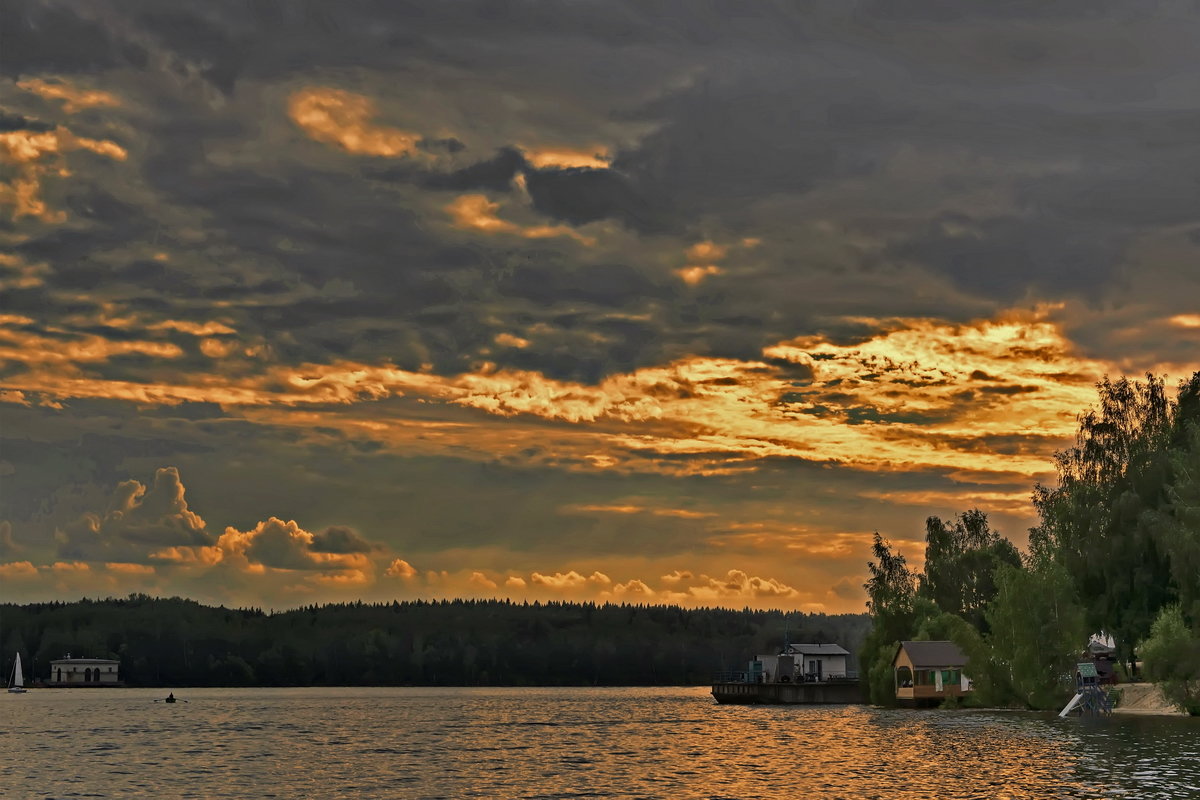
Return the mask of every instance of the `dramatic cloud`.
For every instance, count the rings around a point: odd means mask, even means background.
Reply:
[[[857,610],[871,535],[878,529],[918,560],[923,517],[980,507],[1019,545],[1032,521],[1031,485],[1053,479],[1053,462],[1104,375],[1185,377],[1200,367],[1200,139],[1200,65],[1191,57],[1200,11],[1122,3],[979,6],[877,1],[751,8],[584,0],[543,15],[523,6],[332,4],[316,16],[300,5],[140,1],[88,4],[16,0],[0,6],[0,482],[0,594],[45,598],[145,590],[262,607],[356,598],[494,596]]]
[[[244,561],[246,568],[252,570],[262,567],[278,569],[299,570],[360,569],[368,563],[360,552],[329,552],[320,546],[318,536],[302,529],[293,521],[285,521],[273,517],[260,523],[252,530],[243,532],[229,527],[216,543],[224,558],[236,558]]]
[[[310,88],[294,93],[289,100],[288,111],[291,120],[316,141],[337,145],[350,154],[384,157],[406,157],[419,155],[418,145],[421,137],[417,134],[375,124],[376,109],[368,97],[332,88]]]
[[[602,146],[597,146],[591,150],[547,147],[526,151],[525,155],[530,164],[538,169],[555,168],[563,169],[568,168],[589,168],[602,169],[606,168],[611,160],[606,148]]]
[[[19,580],[25,578],[31,578],[38,575],[38,570],[30,561],[21,561],[19,562],[9,562],[0,564],[0,575],[7,580]]]
[[[369,553],[379,548],[368,541],[351,528],[340,526],[333,526],[313,535],[309,547],[314,552],[336,554]]]
[[[751,576],[740,570],[730,570],[722,577],[699,576],[699,583],[685,587],[679,587],[666,598],[676,602],[702,602],[709,605],[734,605],[740,601],[759,606],[763,600],[767,600],[769,605],[782,606],[791,605],[800,596],[797,590],[777,580]]]
[[[201,546],[212,544],[214,540],[201,517],[189,509],[178,471],[171,466],[156,471],[153,484],[149,490],[136,480],[125,481],[118,486],[107,511],[102,514],[89,513],[55,533],[60,558],[94,561],[143,561],[156,547]]]
[[[417,575],[417,570],[407,562],[401,559],[395,559],[388,567],[385,574],[389,577],[401,578],[404,579],[411,578]]]
[[[64,126],[58,126],[51,130],[19,130],[0,132],[0,165],[6,165],[13,174],[7,181],[0,181],[0,206],[11,206],[11,216],[15,221],[25,216],[34,217],[44,222],[62,222],[68,217],[65,211],[51,209],[42,198],[43,182],[47,176],[70,176],[66,154],[77,151],[85,151],[123,162],[127,157],[127,152],[114,142],[77,136]]]
[[[609,577],[599,572],[593,572],[590,576],[586,577],[574,571],[564,574],[559,572],[552,575],[543,575],[536,572],[531,575],[531,584],[553,590],[564,591],[578,589],[589,584],[605,587],[611,586],[612,582]]]
[[[17,87],[48,100],[61,101],[63,110],[71,114],[84,109],[94,107],[113,107],[121,105],[120,100],[112,94],[106,91],[82,89],[71,85],[61,80],[47,80],[35,78],[17,82]]]
[[[511,234],[530,239],[541,239],[562,236],[573,238],[585,245],[591,245],[595,243],[594,239],[580,234],[568,226],[531,225],[525,226],[501,219],[497,214],[500,204],[490,201],[485,195],[477,194],[459,196],[446,209],[456,227],[476,231],[487,234]]]

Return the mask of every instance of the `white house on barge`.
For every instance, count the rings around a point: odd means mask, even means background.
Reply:
[[[826,644],[788,644],[784,651],[792,654],[795,658],[797,677],[807,681],[825,681],[850,677],[847,668],[848,651],[839,645],[827,643]]]
[[[862,703],[863,697],[857,676],[847,670],[848,651],[837,644],[785,644],[779,653],[758,656],[749,663],[746,672],[723,673],[715,678],[712,693],[718,704],[789,704]]]

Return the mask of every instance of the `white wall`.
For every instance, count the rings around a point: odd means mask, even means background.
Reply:
[[[75,684],[87,686],[92,685],[117,684],[119,665],[112,663],[91,664],[86,663],[58,664],[51,664],[50,682],[58,682]],[[101,670],[98,682],[95,678],[89,682],[84,680],[85,670],[90,669],[94,672],[97,668]]]
[[[798,654],[796,655],[797,665],[797,671],[807,675],[810,671],[810,661],[821,660],[821,670],[822,678],[837,677],[845,676],[847,669],[847,657],[843,655]]]

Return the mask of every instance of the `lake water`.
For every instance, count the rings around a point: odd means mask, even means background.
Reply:
[[[742,798],[839,798],[903,800],[918,798],[1170,798],[1200,797],[1200,718],[1120,716],[1087,721],[1020,712],[883,710],[864,706],[718,707],[705,688],[575,689],[182,689],[174,706],[154,701],[166,691],[133,689],[33,690],[26,694],[0,696],[0,798],[322,798]]]

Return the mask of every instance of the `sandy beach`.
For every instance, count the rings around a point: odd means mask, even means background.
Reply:
[[[1130,683],[1122,684],[1117,687],[1121,694],[1121,698],[1113,712],[1117,714],[1140,715],[1156,715],[1187,716],[1187,714],[1177,709],[1165,699],[1160,688],[1156,684],[1148,683]]]

